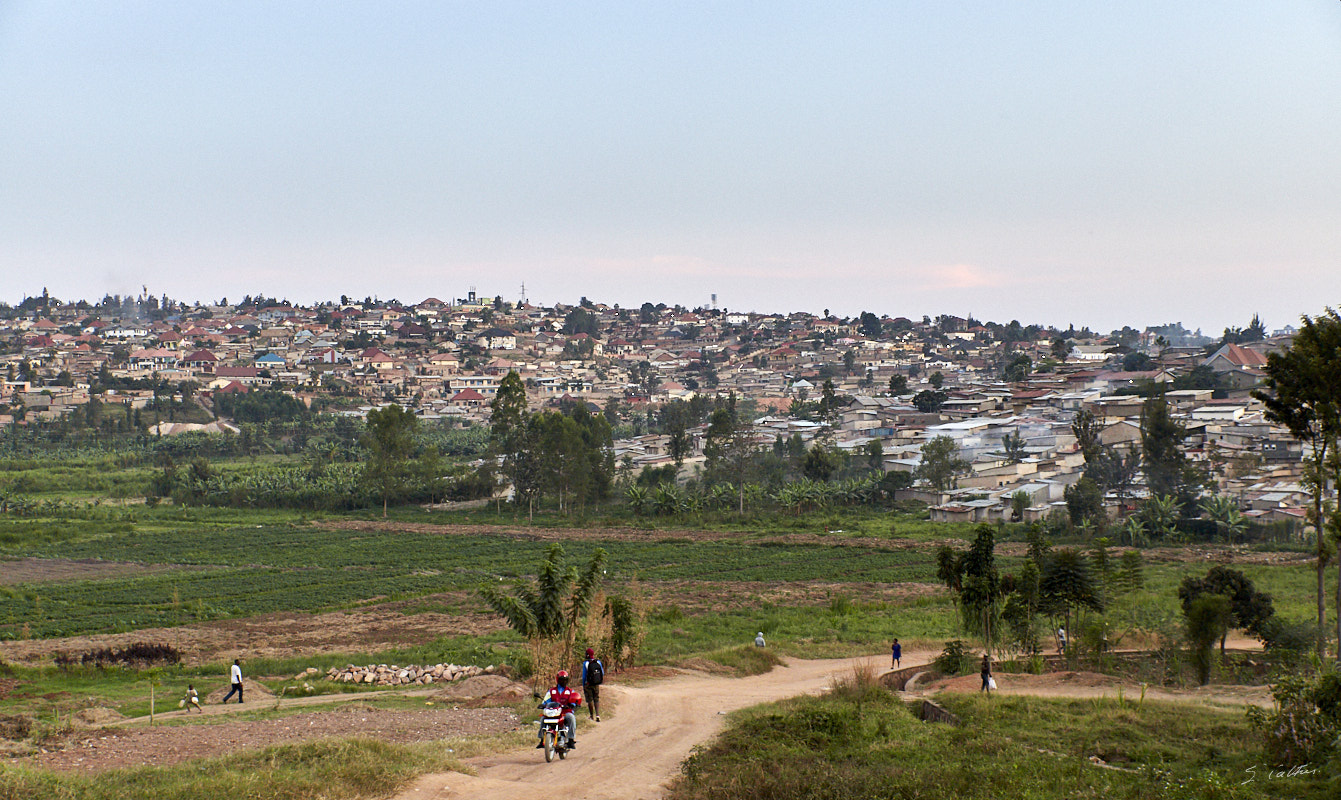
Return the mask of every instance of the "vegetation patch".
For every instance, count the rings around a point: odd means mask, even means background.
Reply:
[[[1136,704],[1111,700],[1067,701],[1020,697],[945,696],[938,699],[964,722],[960,727],[927,725],[894,696],[861,679],[848,681],[828,696],[798,698],[740,712],[717,742],[693,753],[668,796],[673,800],[781,798],[978,798],[994,800],[1004,797],[1057,798],[1093,797],[1136,798],[1328,798],[1326,771],[1272,774],[1242,714],[1160,703]]]
[[[0,766],[0,800],[27,800],[38,797],[61,800],[117,800],[128,797],[153,797],[157,800],[210,800],[221,797],[242,797],[259,800],[311,800],[334,797],[379,797],[389,795],[422,773],[462,769],[461,764],[443,743],[396,745],[363,739],[331,740],[280,746],[174,766],[115,770],[92,776],[10,766]]]
[[[757,647],[751,645],[712,651],[684,664],[694,669],[706,666],[709,671],[722,671],[721,669],[713,670],[711,665],[716,665],[733,674],[744,676],[764,674],[783,663],[781,657],[771,649]]]

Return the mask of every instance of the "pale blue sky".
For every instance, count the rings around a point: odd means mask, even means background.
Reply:
[[[726,308],[961,315],[1102,328],[1176,321],[1217,331],[1259,312],[1273,328],[1341,302],[1341,3],[1331,0],[1164,2],[556,3],[0,2],[0,299],[13,303],[45,286],[63,299],[139,291],[205,300],[262,292],[302,301],[374,294],[408,301],[461,296],[470,288],[516,300],[523,282],[532,301],[706,304],[714,291]]]

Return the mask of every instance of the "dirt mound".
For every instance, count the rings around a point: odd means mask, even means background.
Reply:
[[[249,680],[243,679],[243,691],[244,697],[255,699],[272,699],[275,694],[262,685]],[[203,701],[206,704],[219,704],[231,689],[231,684],[226,684],[206,694]],[[229,702],[236,702],[235,698]]]
[[[443,701],[479,700],[484,699],[509,702],[531,696],[531,689],[524,684],[515,682],[503,675],[480,675],[446,685],[435,697]]]
[[[0,716],[0,739],[19,740],[26,738],[31,730],[32,726],[32,718],[21,715],[13,715],[11,716]]]
[[[104,707],[94,707],[81,710],[74,715],[75,720],[86,725],[97,726],[109,724],[126,719],[126,717],[113,709]]]

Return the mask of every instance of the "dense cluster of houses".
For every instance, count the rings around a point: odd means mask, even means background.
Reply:
[[[806,443],[818,436],[853,454],[880,440],[886,470],[916,471],[926,440],[950,436],[973,469],[949,492],[922,491],[938,520],[991,520],[1008,513],[1014,493],[1028,493],[1031,518],[1049,513],[1083,469],[1070,421],[1083,408],[1102,418],[1104,443],[1139,448],[1141,397],[1122,392],[1145,382],[1169,383],[1196,370],[1216,376],[1215,388],[1171,389],[1166,395],[1187,430],[1186,451],[1209,470],[1220,492],[1237,498],[1246,515],[1266,520],[1302,520],[1301,445],[1267,419],[1249,392],[1261,382],[1267,353],[1290,345],[1290,329],[1254,342],[1225,344],[1210,354],[1201,346],[1171,346],[1149,331],[1123,340],[1014,327],[1012,331],[955,317],[842,319],[805,313],[769,314],[649,306],[629,310],[601,304],[545,307],[478,297],[473,294],[450,303],[431,297],[417,304],[343,302],[304,308],[288,304],[215,305],[135,304],[100,306],[49,303],[0,316],[5,380],[0,389],[0,427],[48,422],[78,410],[107,376],[194,387],[193,399],[274,387],[310,403],[318,397],[353,410],[396,401],[425,418],[487,423],[490,399],[509,370],[521,375],[534,405],[569,397],[602,408],[617,400],[626,415],[694,395],[734,393],[759,409],[754,427],[761,444],[798,436]],[[667,436],[647,435],[617,442],[618,455],[641,467],[669,462]],[[817,399],[827,380],[839,401],[825,422],[788,414],[796,400]],[[105,391],[99,400],[143,407],[153,397],[150,389]],[[919,410],[912,398],[936,383],[945,394],[939,410]],[[1030,367],[1005,381],[1005,366],[1023,356]],[[700,458],[702,429],[696,429],[688,469]],[[1139,372],[1122,369],[1129,354],[1144,353]],[[1023,438],[1024,450],[1007,453],[1003,438]],[[891,380],[907,382],[906,390],[891,395]]]

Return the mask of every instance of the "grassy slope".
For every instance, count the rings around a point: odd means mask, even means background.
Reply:
[[[919,722],[896,698],[878,689],[848,689],[823,698],[799,698],[741,712],[718,741],[692,756],[669,796],[673,800],[762,800],[766,798],[917,798],[959,800],[1014,798],[1065,799],[1085,797],[1140,800],[1148,798],[1238,800],[1321,798],[1331,796],[1321,780],[1311,777],[1271,778],[1242,714],[1157,703],[1121,706],[1114,701],[1078,701],[966,696],[944,697],[944,702],[964,720],[961,727]],[[1089,757],[1097,756],[1123,769],[1095,767]]]
[[[385,797],[418,774],[462,767],[443,742],[410,746],[391,745],[365,740],[317,742],[283,746],[200,761],[176,767],[117,770],[91,777],[4,766],[0,768],[0,800],[29,800],[40,797],[54,800],[119,800],[130,797],[152,797],[158,800],[216,800],[223,797],[262,800],[317,800],[321,798]]]

